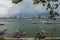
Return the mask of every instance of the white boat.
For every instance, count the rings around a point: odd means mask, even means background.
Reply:
[[[60,24],[60,22],[56,22],[50,21],[41,21],[42,23],[47,24]]]
[[[36,21],[32,21],[32,24],[36,24]]]
[[[42,23],[46,23],[48,21],[41,21]]]
[[[57,27],[60,27],[60,24],[56,24]]]

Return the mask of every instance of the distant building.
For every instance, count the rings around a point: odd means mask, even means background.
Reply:
[[[44,16],[39,17],[42,19],[43,19],[47,18]]]

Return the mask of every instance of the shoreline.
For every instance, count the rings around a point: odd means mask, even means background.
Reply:
[[[30,37],[26,38],[5,38],[5,40],[34,40],[34,38],[28,38]],[[50,38],[52,37],[48,37],[42,40],[49,40],[53,39],[60,40],[60,37],[54,37]]]

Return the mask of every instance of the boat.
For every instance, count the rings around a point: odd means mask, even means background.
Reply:
[[[60,27],[60,24],[56,24],[57,27]]]
[[[60,22],[56,22],[48,21],[40,21],[44,24],[60,24]]]
[[[32,21],[32,24],[37,24],[36,21]]]
[[[0,25],[4,25],[5,24],[0,24]]]
[[[41,21],[42,23],[46,23],[48,21]]]
[[[60,24],[59,22],[46,22],[43,24]]]

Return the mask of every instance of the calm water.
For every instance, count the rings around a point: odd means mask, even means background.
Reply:
[[[9,37],[13,37],[14,34],[16,30],[22,30],[27,32],[26,38],[27,37],[34,37],[35,33],[35,26],[37,25],[41,28],[47,32],[47,36],[55,36],[60,37],[60,27],[55,25],[56,24],[44,24],[38,19],[29,19],[31,20],[23,19],[0,19],[0,23],[6,24],[4,26],[0,26],[0,30],[3,31],[4,29],[8,29],[5,34],[4,36]],[[54,28],[56,28],[56,32],[54,34],[53,29]],[[32,22],[37,22],[39,24],[32,24]],[[59,21],[59,20],[58,19],[58,21]]]

